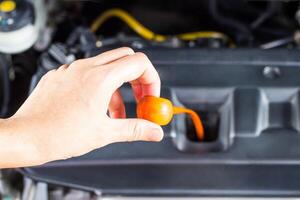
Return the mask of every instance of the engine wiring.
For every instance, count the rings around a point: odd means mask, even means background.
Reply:
[[[201,31],[186,33],[184,33],[172,36],[166,35],[157,34],[147,28],[131,15],[127,12],[121,9],[117,8],[113,8],[104,12],[98,17],[96,19],[92,24],[90,28],[95,33],[103,24],[105,22],[109,19],[113,17],[114,17],[118,18],[124,22],[134,31],[139,35],[145,39],[157,42],[163,42],[172,37],[176,37],[182,40],[189,41],[199,39],[220,39],[229,43],[229,46],[233,48],[235,45],[233,41],[226,35],[220,32],[212,31]]]
[[[280,47],[288,45],[293,43],[295,44],[299,44],[300,42],[300,31],[295,31],[293,34],[293,35],[285,37],[286,38],[281,38],[267,43],[260,45],[260,48],[263,49],[271,49]]]
[[[7,117],[9,109],[9,105],[11,96],[11,88],[9,74],[9,67],[10,65],[6,55],[2,54],[0,54],[0,65],[2,69],[2,73],[3,89],[2,87],[3,93],[2,102],[0,110],[0,117],[5,118],[3,117]]]
[[[260,48],[263,49],[271,49],[286,45],[296,40],[294,38],[293,36],[290,37],[283,38],[276,40],[272,41],[261,45]]]
[[[224,15],[220,10],[220,5],[227,1],[209,0],[208,2],[208,9],[211,15],[211,20],[216,21],[221,27],[233,30],[233,38],[234,36],[236,42],[239,43],[245,43],[250,46],[253,41],[253,34],[247,25],[241,21],[239,20],[241,19],[230,16]]]

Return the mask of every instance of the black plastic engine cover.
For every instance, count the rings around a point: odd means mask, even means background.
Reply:
[[[204,142],[193,141],[191,125],[185,115],[177,115],[169,126],[164,127],[165,137],[161,143],[148,143],[142,142],[113,144],[90,153],[84,156],[62,161],[54,162],[38,167],[20,169],[22,173],[36,180],[100,192],[104,194],[133,195],[185,195],[196,196],[200,195],[219,196],[293,196],[300,195],[300,106],[299,102],[300,72],[300,51],[294,50],[274,50],[266,51],[251,49],[221,50],[173,49],[157,49],[145,51],[160,74],[163,87],[162,96],[171,99],[174,103],[195,109],[204,119],[207,132],[211,137]],[[125,101],[129,117],[135,117],[135,104],[130,89],[125,86],[121,91]],[[102,52],[96,49],[91,55]]]

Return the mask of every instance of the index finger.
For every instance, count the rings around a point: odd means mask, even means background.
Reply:
[[[132,84],[133,91],[136,98],[138,100],[146,95],[160,96],[161,82],[158,73],[146,55],[142,53],[135,53],[135,54],[124,57],[113,62],[107,65],[109,72],[111,86],[113,91],[119,88],[123,83],[128,82]]]

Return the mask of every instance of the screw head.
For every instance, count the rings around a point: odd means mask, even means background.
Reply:
[[[263,75],[265,78],[272,79],[279,78],[282,74],[282,73],[279,67],[273,66],[265,66],[263,69]]]

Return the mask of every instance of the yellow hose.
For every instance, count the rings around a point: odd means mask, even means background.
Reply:
[[[194,40],[198,38],[211,38],[216,39],[225,38],[226,36],[222,33],[211,31],[198,31],[200,32],[195,32],[179,34],[179,35],[177,36],[183,40]]]
[[[158,42],[161,42],[167,39],[166,38],[165,36],[156,34],[142,25],[142,24],[137,21],[136,19],[126,12],[120,9],[115,8],[107,11],[106,11],[96,19],[93,23],[91,27],[92,32],[96,32],[106,20],[112,17],[116,17],[122,20],[123,21],[138,34],[144,38],[148,40],[154,40]]]
[[[119,18],[123,21],[132,29],[139,35],[145,39],[150,40],[152,40],[158,42],[162,42],[166,40],[166,39],[171,36],[168,36],[157,34],[153,32],[144,26],[139,22],[132,16],[124,10],[116,8],[111,9],[106,11],[102,14],[92,23],[91,28],[92,31],[95,32],[101,27],[104,22],[110,18],[115,17]],[[231,46],[233,46],[233,44],[229,38],[225,35],[223,33],[212,31],[199,31],[197,32],[185,33],[176,35],[176,38],[177,37],[183,40],[195,40],[201,38],[207,38],[220,39],[231,42]]]

